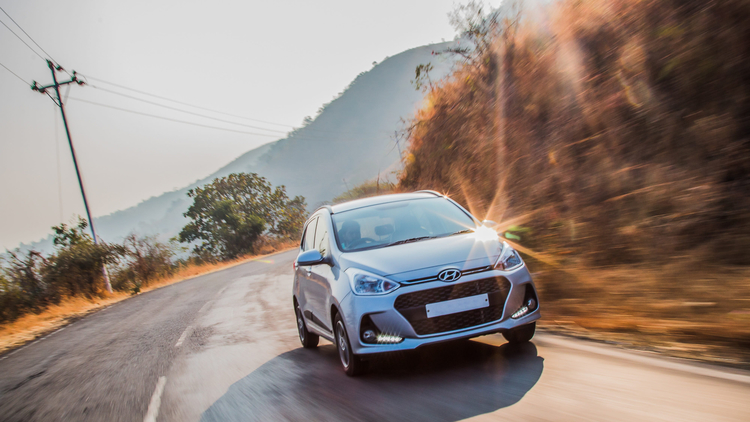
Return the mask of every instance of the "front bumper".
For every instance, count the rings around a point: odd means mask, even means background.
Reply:
[[[372,354],[415,349],[422,346],[441,342],[474,337],[509,330],[532,322],[540,318],[539,304],[535,310],[520,318],[514,319],[510,316],[523,306],[529,285],[538,303],[538,297],[531,277],[525,265],[512,271],[491,270],[462,277],[458,282],[450,283],[435,281],[410,285],[405,284],[390,294],[379,296],[361,296],[349,294],[340,304],[354,354]],[[418,334],[407,318],[393,306],[400,295],[484,280],[490,278],[506,278],[510,284],[500,318],[476,325],[458,329],[428,334]],[[404,338],[401,342],[393,344],[375,344],[363,342],[361,334],[361,324],[366,314],[380,333]]]

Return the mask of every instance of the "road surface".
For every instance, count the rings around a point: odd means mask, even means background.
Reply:
[[[421,421],[489,420],[696,421],[750,421],[750,373],[698,365],[598,344],[541,333],[526,347],[512,350],[499,335],[441,345],[410,354],[392,355],[372,363],[371,372],[360,378],[347,378],[339,366],[335,348],[323,339],[317,350],[302,350],[297,337],[291,299],[292,261],[296,252],[285,252],[162,288],[119,303],[0,358],[0,420],[5,421],[266,421],[281,420],[304,421],[396,420]]]

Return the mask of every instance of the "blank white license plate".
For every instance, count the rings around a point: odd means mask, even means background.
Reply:
[[[471,310],[489,307],[488,294],[479,295],[439,302],[426,305],[427,316],[431,318],[456,313]]]

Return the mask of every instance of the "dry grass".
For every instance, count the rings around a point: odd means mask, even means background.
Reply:
[[[665,267],[652,267],[636,269],[631,267],[584,269],[569,267],[564,271],[529,257],[526,261],[535,272],[535,278],[543,307],[543,317],[540,326],[550,331],[576,336],[617,343],[631,347],[657,351],[684,358],[721,363],[750,368],[750,269],[741,267],[703,269],[685,262]]]
[[[410,149],[398,190],[432,189],[448,193],[479,217],[498,221],[503,229],[522,224],[524,231],[513,234],[515,245],[528,259],[539,283],[547,322],[591,336],[628,337],[628,343],[695,352],[706,349],[700,355],[723,356],[750,365],[750,190],[750,79],[750,43],[750,3],[735,0],[704,2],[613,0],[561,0],[538,14],[544,18],[506,27],[492,39],[493,50],[471,60],[448,79],[431,86],[427,105],[417,113],[409,132]]]
[[[19,347],[35,339],[48,334],[68,324],[113,304],[129,298],[132,294],[125,292],[116,292],[112,293],[102,292],[100,296],[92,299],[80,297],[65,297],[59,304],[50,306],[39,314],[29,313],[8,324],[0,325],[0,353]],[[246,256],[232,261],[183,267],[171,276],[155,280],[142,287],[141,293],[147,292],[199,276],[218,271],[254,260],[261,260],[268,254],[291,249],[296,246],[296,242],[284,242],[272,245],[267,245],[261,248],[261,255]]]
[[[128,298],[130,294],[122,292],[116,292],[112,294],[104,293],[102,297],[91,300],[80,297],[65,298],[57,305],[52,305],[39,314],[30,313],[23,316],[11,323],[0,326],[0,353],[20,346],[30,341],[54,331],[67,324],[104,307]]]

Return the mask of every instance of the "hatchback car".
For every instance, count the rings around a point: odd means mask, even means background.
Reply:
[[[408,350],[434,343],[474,337],[499,332],[511,343],[527,342],[534,336],[536,321],[540,316],[537,294],[531,276],[518,252],[499,238],[490,221],[481,222],[450,198],[433,191],[377,196],[319,208],[306,222],[294,267],[293,300],[300,341],[305,348],[317,347],[320,335],[335,344],[345,372],[351,376],[363,372],[368,356],[379,353]]]

